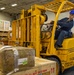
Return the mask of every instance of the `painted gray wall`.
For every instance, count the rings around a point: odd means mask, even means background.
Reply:
[[[11,22],[13,20],[11,16],[10,15],[6,13],[0,12],[0,20],[6,20]]]

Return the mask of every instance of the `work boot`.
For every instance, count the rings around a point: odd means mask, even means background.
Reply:
[[[62,47],[62,45],[55,44],[55,48],[57,49]]]

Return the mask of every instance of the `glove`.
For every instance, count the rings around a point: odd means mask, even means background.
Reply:
[[[57,27],[57,31],[58,30],[62,27],[58,25]]]

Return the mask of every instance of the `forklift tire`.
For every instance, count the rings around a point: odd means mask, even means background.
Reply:
[[[54,61],[56,61],[57,65],[56,64],[57,68],[58,66],[57,75],[62,75],[62,67],[61,62],[58,58],[54,57],[46,57],[46,59]]]

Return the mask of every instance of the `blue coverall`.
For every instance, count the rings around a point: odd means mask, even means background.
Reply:
[[[57,30],[56,29],[55,35],[55,39],[57,39],[56,43],[54,44],[61,47],[62,45],[62,43],[65,37],[68,36],[69,36],[70,31],[73,26],[73,20],[68,21],[69,18],[64,18],[60,20],[57,22],[57,26],[58,24],[61,28]]]

